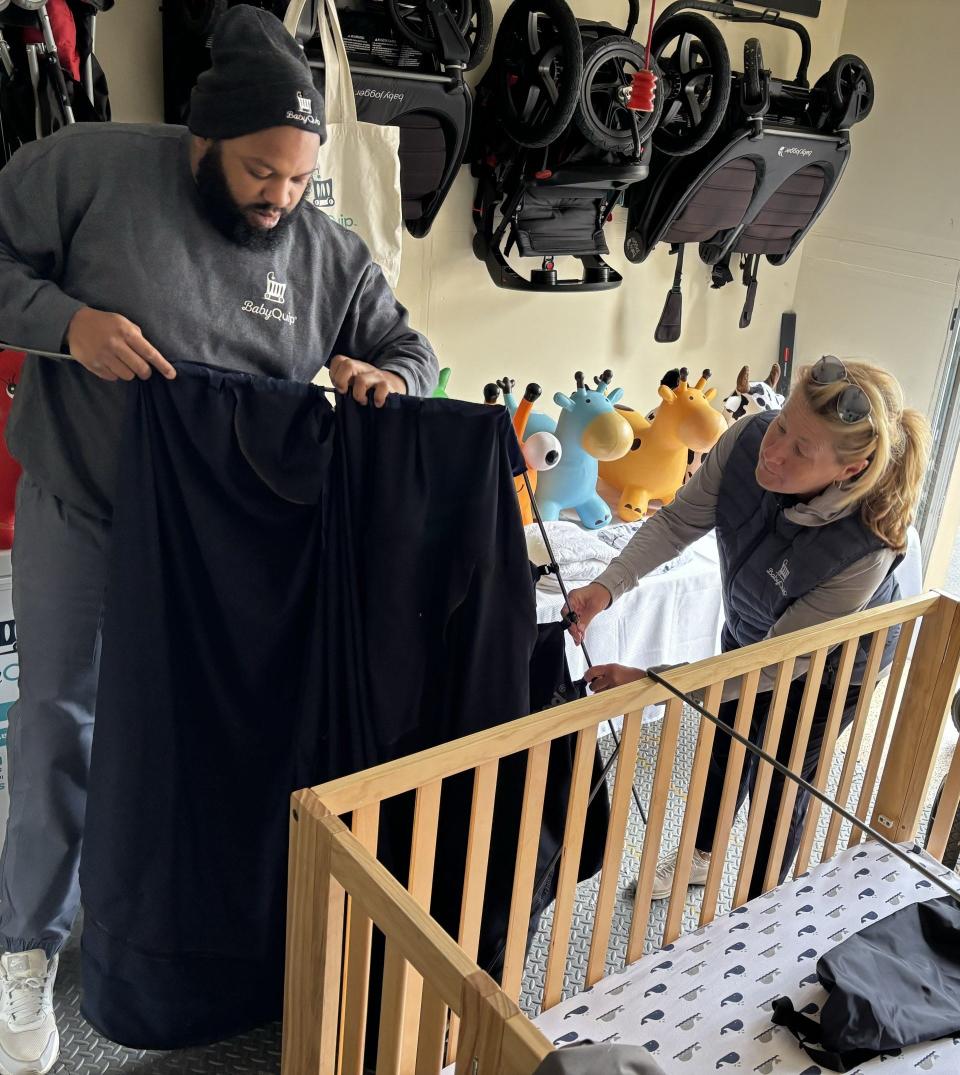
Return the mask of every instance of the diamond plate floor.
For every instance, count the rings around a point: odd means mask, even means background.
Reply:
[[[280,1023],[275,1024],[210,1047],[166,1052],[149,1052],[127,1049],[101,1038],[80,1015],[80,958],[79,937],[75,934],[62,953],[55,994],[55,1007],[61,1038],[61,1053],[52,1075],[165,1075],[272,1075],[280,1071]]]
[[[56,993],[56,1007],[61,1036],[61,1056],[53,1075],[276,1075],[280,1069],[280,1024],[274,1024],[252,1033],[207,1048],[168,1052],[145,1052],[126,1049],[100,1038],[79,1014],[79,941],[76,935],[62,954]],[[629,905],[622,888],[637,875],[643,843],[643,827],[633,805],[620,872],[620,892],[613,918],[607,964],[608,973],[624,965],[629,925]],[[662,848],[671,849],[679,840],[688,778],[696,743],[698,717],[688,710],[683,719],[672,786],[661,841]],[[563,996],[570,996],[583,987],[598,879],[589,880],[578,887]],[[531,1015],[538,1013],[547,957],[549,927],[552,909],[548,909],[532,946],[524,976],[521,1006]],[[645,803],[649,798],[659,738],[659,724],[649,724],[643,733],[638,757],[637,784]],[[659,948],[665,917],[665,903],[654,903],[646,934],[646,952]],[[948,729],[933,783],[934,791],[950,759],[956,737],[951,725]],[[685,928],[695,928],[702,889],[692,889],[685,913]],[[721,887],[720,907],[729,906],[736,874],[730,867]],[[838,781],[843,755],[838,749],[827,791],[831,793]],[[746,824],[745,809],[737,819],[732,840],[742,840]],[[822,812],[818,840],[826,836],[826,811]],[[853,791],[858,791],[864,770],[858,764]],[[865,759],[872,737],[869,731],[860,757]],[[871,708],[875,716],[882,694],[881,689]],[[609,750],[611,740],[601,739],[601,750]],[[849,826],[845,822],[840,840],[845,841]],[[610,773],[611,788],[616,769]],[[925,832],[925,819],[919,831]]]

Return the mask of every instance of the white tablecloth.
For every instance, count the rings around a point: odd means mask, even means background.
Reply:
[[[716,541],[712,532],[692,545],[681,562],[665,571],[646,577],[631,591],[594,619],[587,630],[586,645],[593,664],[615,663],[642,668],[663,664],[698,661],[719,652],[719,635],[722,624],[722,601]],[[559,618],[563,603],[561,595],[541,583],[537,590],[538,622],[549,622]],[[582,650],[567,636],[567,653],[570,670],[574,678],[580,677],[587,667]],[[660,714],[660,707],[653,707],[646,715],[649,720]],[[570,583],[569,590],[583,583]]]

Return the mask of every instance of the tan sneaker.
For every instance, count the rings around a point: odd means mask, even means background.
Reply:
[[[7,953],[0,957],[0,1075],[44,1075],[51,1070],[59,1055],[59,1038],[53,1010],[53,987],[58,965],[58,956],[49,960],[41,949],[18,953]]]
[[[671,892],[677,863],[677,851],[675,850],[658,862],[652,893],[652,899],[657,900],[668,898]],[[710,863],[710,854],[694,849],[688,884],[703,886],[706,881]]]

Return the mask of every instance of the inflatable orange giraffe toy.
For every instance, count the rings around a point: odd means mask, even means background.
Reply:
[[[560,442],[553,433],[541,431],[524,438],[533,407],[542,394],[542,388],[534,383],[528,384],[522,400],[513,406],[512,388],[515,382],[507,377],[484,387],[485,403],[492,404],[497,402],[501,390],[512,417],[512,424],[526,462],[530,488],[535,494],[539,472],[552,469],[559,463],[562,453]],[[514,478],[523,525],[529,525],[535,520],[530,495],[524,475],[520,474]]]

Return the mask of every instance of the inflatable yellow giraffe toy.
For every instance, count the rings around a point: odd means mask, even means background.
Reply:
[[[617,409],[633,428],[634,438],[631,449],[619,459],[600,463],[599,476],[619,491],[618,514],[623,521],[636,521],[647,513],[650,501],[656,500],[669,505],[684,482],[689,451],[708,452],[727,428],[723,416],[709,404],[716,395],[716,388],[703,389],[711,374],[707,369],[695,384],[687,384],[688,371],[681,368],[679,385],[674,390],[662,383],[659,387],[661,403],[650,420],[633,409],[618,404]]]

